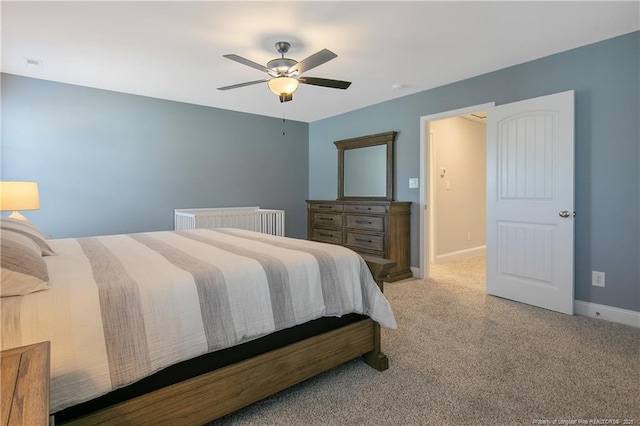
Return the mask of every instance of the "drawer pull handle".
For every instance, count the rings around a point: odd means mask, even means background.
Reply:
[[[355,210],[371,210],[371,207],[363,208],[359,207],[355,207]]]
[[[372,224],[372,222],[370,221],[358,220],[354,221],[359,224]]]
[[[335,219],[331,218],[319,218],[319,220],[329,221],[333,221]]]
[[[354,239],[359,242],[373,243],[372,242],[372,240],[368,240],[359,238]]]
[[[319,208],[324,209],[332,209],[333,207],[334,206],[326,205],[322,205],[318,206]]]
[[[319,233],[320,236],[327,237],[334,237],[333,234]]]

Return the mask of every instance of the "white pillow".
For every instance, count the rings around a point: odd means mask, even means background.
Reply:
[[[42,233],[36,226],[28,222],[4,216],[0,216],[0,228],[3,230],[8,230],[20,233],[34,241],[40,249],[43,256],[51,255],[55,255],[55,253],[46,241],[46,237]]]
[[[1,270],[0,293],[1,297],[24,295],[37,291],[48,289],[49,278],[47,268],[38,245],[31,239],[21,233],[2,229],[0,233],[0,262]]]

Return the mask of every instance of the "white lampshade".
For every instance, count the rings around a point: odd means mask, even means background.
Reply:
[[[297,90],[298,86],[298,80],[288,77],[278,77],[268,81],[268,86],[271,91],[275,94],[279,96],[283,94],[289,95],[293,93]]]
[[[0,210],[5,211],[14,211],[10,217],[25,220],[27,219],[19,213],[18,210],[39,210],[39,201],[38,186],[36,182],[12,181],[2,181],[0,184]]]

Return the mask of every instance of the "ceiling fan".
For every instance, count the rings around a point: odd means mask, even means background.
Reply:
[[[336,54],[327,49],[323,49],[299,62],[283,56],[288,52],[291,45],[287,42],[282,41],[275,44],[276,50],[281,54],[281,58],[276,58],[270,61],[264,66],[235,54],[223,55],[224,57],[267,73],[270,78],[246,82],[218,88],[218,90],[228,90],[266,82],[270,90],[279,97],[280,102],[292,101],[292,95],[297,89],[300,83],[338,89],[347,89],[352,82],[337,80],[300,76],[304,72],[323,64],[337,57]]]

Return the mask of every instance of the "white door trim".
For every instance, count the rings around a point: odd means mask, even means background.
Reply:
[[[428,278],[429,247],[429,240],[428,236],[430,219],[427,201],[429,198],[429,190],[431,183],[429,178],[430,174],[429,156],[430,148],[428,123],[432,121],[453,117],[489,109],[495,107],[495,102],[491,102],[438,113],[420,117],[420,180],[421,186],[419,211],[420,211],[419,258],[419,269],[417,277],[422,278]]]
[[[428,245],[428,263],[427,265],[435,263],[437,248],[437,216],[434,212],[433,208],[436,197],[436,184],[434,179],[428,179],[428,190],[429,192],[425,208],[426,214],[428,218],[428,231],[426,235],[428,236],[426,244]],[[428,158],[426,161],[428,162],[428,166],[427,170],[432,171],[436,166],[437,155],[436,150],[436,145],[437,138],[435,130],[429,125],[429,138],[427,143],[428,147]],[[427,172],[427,176],[431,177],[431,172]]]

